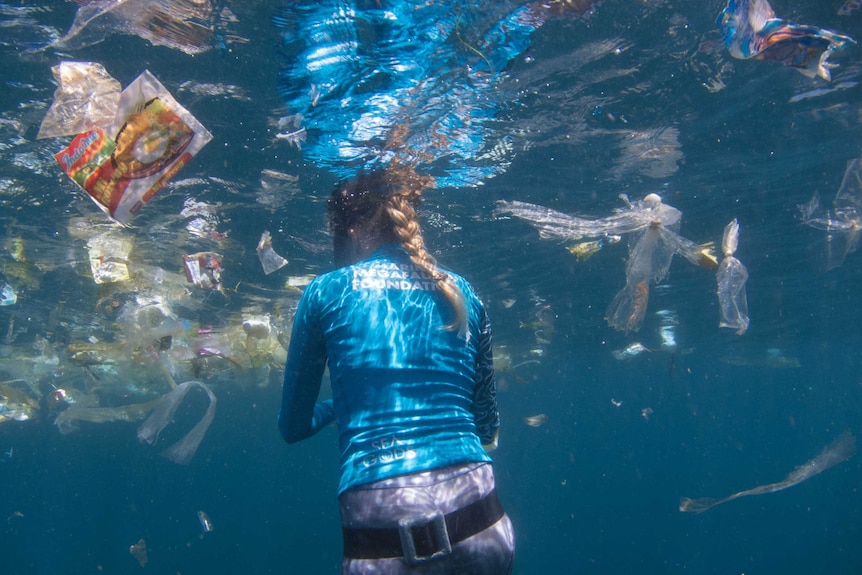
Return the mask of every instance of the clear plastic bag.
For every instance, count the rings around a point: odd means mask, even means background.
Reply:
[[[748,277],[748,273],[744,265],[733,256],[738,245],[738,237],[739,225],[735,219],[725,227],[722,245],[724,257],[719,265],[716,277],[717,281],[721,318],[719,326],[735,329],[738,335],[742,335],[747,329],[749,325],[747,298],[745,287]]]
[[[80,6],[73,23],[65,35],[50,46],[57,49],[70,50],[79,49],[102,41],[112,34],[121,33],[135,35],[157,45],[165,46],[192,55],[204,52],[217,46],[216,28],[236,18],[226,7],[219,13],[213,0],[76,0]]]
[[[110,76],[101,64],[86,62],[62,62],[51,69],[58,86],[54,94],[54,101],[44,117],[37,135],[37,139],[73,135],[112,125],[114,121],[122,90],[120,82]]]
[[[277,270],[285,266],[288,262],[287,260],[275,252],[272,246],[272,240],[270,232],[264,230],[257,247],[257,253],[265,274],[268,275]]]
[[[707,246],[697,244],[677,234],[682,214],[679,210],[664,203],[658,194],[649,194],[641,200],[630,201],[626,195],[620,194],[627,207],[615,209],[613,215],[603,218],[589,219],[573,216],[540,206],[518,201],[498,201],[497,213],[507,213],[530,222],[544,239],[579,240],[586,238],[612,238],[619,234],[631,234],[629,241],[629,255],[626,268],[626,284],[615,296],[606,311],[606,319],[611,327],[626,333],[639,330],[645,316],[649,295],[650,284],[658,283],[667,275],[674,254],[678,253],[694,264],[709,269],[716,269],[717,263]]]

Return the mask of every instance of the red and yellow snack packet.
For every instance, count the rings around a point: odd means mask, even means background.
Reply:
[[[128,223],[201,148],[213,137],[189,112],[179,105],[151,73],[145,71],[122,92],[114,124],[104,129],[99,128],[77,135],[70,145],[55,156],[62,169],[90,195],[93,200],[113,219],[122,224]]]

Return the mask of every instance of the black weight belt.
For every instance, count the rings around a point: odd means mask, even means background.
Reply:
[[[421,561],[441,553],[446,549],[492,526],[503,517],[504,513],[495,489],[484,497],[458,510],[425,522],[411,522],[407,527],[375,528],[357,528],[343,527],[344,549],[344,557],[354,559],[376,559],[401,557]],[[401,543],[406,531],[414,544],[414,553],[406,553]],[[437,523],[445,523],[445,529],[448,534],[448,543],[439,540],[440,527]]]

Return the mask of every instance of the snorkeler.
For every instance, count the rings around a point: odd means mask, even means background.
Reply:
[[[287,443],[302,441],[335,421],[339,435],[341,474],[338,490],[344,539],[343,574],[364,573],[511,574],[514,551],[513,526],[498,500],[489,452],[496,447],[499,427],[489,321],[483,305],[466,279],[440,269],[425,249],[416,214],[425,182],[418,177],[396,178],[392,170],[361,175],[336,188],[327,203],[337,269],[313,279],[304,292],[297,310],[290,340],[278,426]],[[318,402],[323,372],[328,365],[334,398]]]

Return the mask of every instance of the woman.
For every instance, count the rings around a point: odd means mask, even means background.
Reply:
[[[513,529],[496,496],[494,477],[487,452],[496,446],[499,425],[489,323],[483,305],[463,277],[440,270],[425,249],[415,211],[422,196],[418,178],[396,179],[384,171],[359,176],[334,190],[328,205],[337,269],[313,280],[304,292],[296,312],[286,365],[279,428],[287,443],[299,442],[335,421],[341,452],[341,477],[338,491],[344,537],[342,573],[495,574],[511,573],[514,545]],[[317,401],[322,375],[328,364],[333,395],[331,400]]]

